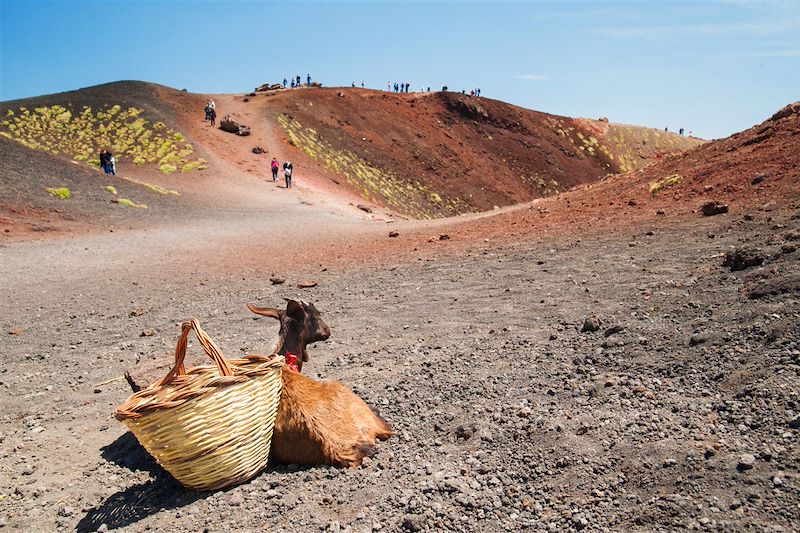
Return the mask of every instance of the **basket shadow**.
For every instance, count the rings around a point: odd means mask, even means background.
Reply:
[[[154,479],[139,484],[113,494],[97,507],[90,509],[76,527],[76,532],[95,531],[105,523],[109,530],[133,524],[146,517],[166,509],[178,508],[189,504],[203,497],[202,493],[186,489],[161,467],[157,463],[138,442],[133,433],[127,432],[111,443],[101,449],[101,458],[132,471],[144,471],[149,473]]]
[[[165,472],[162,477],[139,484],[116,493],[108,498],[99,506],[89,510],[76,526],[76,532],[91,532],[96,531],[104,524],[111,530],[133,524],[153,514],[169,509],[173,509],[185,506],[203,497],[203,493],[187,490]]]
[[[101,448],[101,457],[107,461],[132,471],[145,471],[156,477],[170,476],[139,443],[133,434],[128,431],[122,435],[110,444]]]

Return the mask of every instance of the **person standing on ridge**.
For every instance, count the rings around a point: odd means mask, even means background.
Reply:
[[[299,87],[301,86],[301,79],[300,75],[297,75],[296,78],[296,86]]]
[[[291,161],[287,161],[283,164],[283,168],[285,177],[286,189],[291,188],[292,182],[292,173],[293,167]]]
[[[278,158],[273,157],[271,162],[272,180],[273,182],[277,181],[277,176],[280,165],[278,160],[276,159]]]
[[[311,79],[310,74],[307,74],[307,86],[311,87]]]
[[[285,77],[283,80],[283,88],[285,89],[287,86],[288,81],[287,80]]]

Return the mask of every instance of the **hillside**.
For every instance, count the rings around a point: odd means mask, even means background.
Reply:
[[[487,210],[552,195],[611,174],[639,168],[645,164],[699,145],[702,141],[652,129],[608,123],[604,120],[573,119],[532,111],[498,101],[449,92],[398,94],[359,89],[309,89],[265,94],[269,104],[260,105],[261,95],[250,99],[262,112],[279,113],[277,120],[291,143],[306,157],[314,160],[338,182],[352,187],[366,199],[421,218]]]
[[[709,142],[698,148],[635,171],[606,177],[598,181],[580,186],[559,196],[515,207],[494,217],[480,219],[451,228],[460,235],[493,236],[513,239],[525,236],[534,228],[536,232],[549,235],[573,233],[578,226],[583,231],[607,231],[623,226],[634,226],[666,219],[678,227],[688,223],[693,225],[701,217],[700,208],[707,201],[729,206],[731,214],[744,217],[744,223],[753,218],[753,212],[800,208],[800,102],[785,107],[760,124],[726,138]]]
[[[485,210],[551,195],[614,173],[638,167],[701,142],[645,128],[543,114],[492,100],[453,93],[399,94],[357,89],[304,89],[244,95],[215,95],[220,118],[232,112],[253,128],[251,137],[237,137],[202,122],[202,106],[208,97],[147,83],[123,81],[57,94],[0,103],[0,148],[9,154],[0,161],[4,179],[0,209],[7,225],[40,232],[38,220],[56,232],[60,223],[74,227],[79,219],[87,227],[126,222],[135,226],[155,215],[123,209],[131,204],[157,210],[160,217],[180,217],[194,207],[258,206],[276,186],[263,183],[271,156],[294,161],[300,193],[309,197],[286,197],[288,202],[332,201],[341,206],[370,203],[413,218],[429,218]],[[111,148],[118,161],[118,178],[107,178],[98,170],[97,154],[103,146]],[[46,189],[74,188],[69,200],[54,198]],[[119,198],[107,191],[107,185],[123,190]],[[153,192],[172,194],[164,204]],[[251,151],[257,145],[268,151],[258,156]],[[23,153],[31,148],[39,155]]]

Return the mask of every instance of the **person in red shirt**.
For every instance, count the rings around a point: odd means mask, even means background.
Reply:
[[[274,156],[271,163],[272,179],[273,182],[277,181],[277,177],[280,165],[278,161]]]

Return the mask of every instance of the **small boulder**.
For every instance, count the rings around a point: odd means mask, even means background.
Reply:
[[[259,155],[267,152],[266,151],[266,150],[260,146],[256,146],[252,148],[252,153]]]
[[[277,277],[272,277],[271,276],[270,281],[273,285],[277,285],[285,283],[285,278]]]
[[[581,331],[582,333],[587,332],[594,332],[599,330],[601,326],[602,322],[599,317],[593,316],[589,316],[585,318]]]
[[[729,271],[740,271],[755,266],[759,266],[763,264],[765,257],[763,253],[759,250],[751,248],[741,248],[726,252],[721,266],[731,269]]]
[[[388,235],[390,238],[394,238],[399,236],[399,232],[397,231],[390,231]]]
[[[727,213],[730,207],[726,204],[721,204],[715,201],[710,201],[705,203],[701,207],[701,212],[703,216],[712,216]]]
[[[220,128],[221,130],[241,136],[246,136],[250,135],[250,127],[242,123],[235,114],[227,114],[220,122]]]

